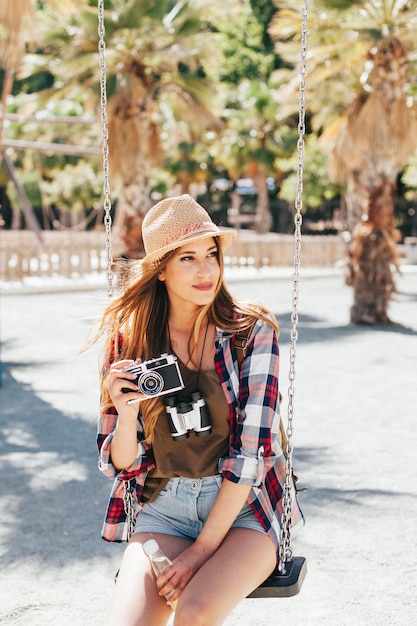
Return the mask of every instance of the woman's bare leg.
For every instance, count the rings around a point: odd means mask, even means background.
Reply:
[[[275,548],[268,536],[257,531],[243,528],[235,528],[230,530],[222,544],[216,552],[198,571],[188,584],[178,602],[174,624],[176,626],[220,626],[237,604],[267,578],[273,570],[276,564],[276,557]]]
[[[130,540],[123,557],[115,589],[110,615],[109,626],[165,626],[172,612],[163,597],[159,596],[154,576],[149,561],[142,548],[142,544],[150,538],[156,539],[162,550],[172,559],[186,549],[192,542],[178,537],[160,534],[142,533],[135,533]]]

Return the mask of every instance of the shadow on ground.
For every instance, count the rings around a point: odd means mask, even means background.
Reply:
[[[95,422],[89,423],[73,414],[62,413],[38,397],[30,386],[16,381],[11,374],[11,368],[16,369],[16,364],[4,363],[2,387],[0,393],[2,412],[2,427],[0,431],[0,463],[2,479],[0,497],[0,542],[2,557],[9,564],[33,557],[57,565],[65,564],[82,559],[88,560],[102,552],[102,541],[99,535],[110,485],[97,470],[97,456],[94,443],[96,428]],[[25,363],[24,367],[31,367],[31,363]]]
[[[298,317],[298,338],[300,342],[307,343],[324,342],[322,341],[333,342],[342,339],[348,339],[353,336],[356,337],[366,333],[394,333],[412,336],[417,336],[417,331],[412,328],[399,324],[369,326],[365,325],[358,325],[350,324],[342,326],[333,326],[326,318],[300,314]],[[279,323],[280,331],[280,343],[285,344],[290,343],[291,329],[291,312],[276,315]]]

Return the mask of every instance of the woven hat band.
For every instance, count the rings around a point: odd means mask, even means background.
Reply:
[[[163,242],[161,247],[164,247],[178,241],[182,241],[183,239],[187,239],[189,236],[198,233],[207,232],[208,234],[213,233],[218,233],[218,229],[213,228],[214,224],[210,222],[201,222],[203,223],[190,224],[186,226]]]

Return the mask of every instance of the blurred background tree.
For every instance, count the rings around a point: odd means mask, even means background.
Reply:
[[[395,243],[399,238],[394,216],[395,198],[398,179],[417,149],[417,129],[415,95],[416,84],[411,80],[417,59],[413,48],[414,34],[417,24],[417,3],[406,0],[381,1],[341,0],[316,0],[310,3],[309,78],[308,83],[314,94],[311,104],[311,123],[329,157],[329,179],[343,187],[347,213],[347,226],[352,235],[348,281],[353,286],[355,303],[351,313],[352,323],[387,323],[387,306],[394,291],[392,268],[397,263],[397,249]],[[296,53],[286,45],[289,40],[292,47],[298,39],[299,17],[289,3],[276,0],[281,9],[271,25],[271,33],[276,40],[278,50],[284,49]],[[290,83],[284,89],[294,92]]]
[[[0,9],[0,67],[3,71],[1,97],[0,124],[0,150],[2,147],[2,139],[4,119],[7,108],[7,99],[12,89],[14,75],[27,49],[27,45],[34,40],[33,23],[33,15],[32,6],[30,0],[13,0],[13,3],[7,0],[2,2]]]
[[[150,1],[112,0],[105,3],[106,50],[110,170],[113,186],[120,184],[117,196],[117,210],[114,226],[123,241],[134,227],[138,233],[138,248],[134,250],[129,236],[130,249],[123,252],[138,259],[141,255],[140,224],[150,205],[150,173],[152,163],[162,163],[163,155],[160,134],[164,106],[171,106],[176,115],[190,118],[204,126],[212,124],[216,116],[210,107],[211,96],[214,92],[205,70],[205,63],[216,58],[216,49],[209,30],[210,14],[216,7],[212,2],[209,9],[202,3],[190,2],[174,3],[170,0]],[[58,21],[54,12],[45,9],[42,13],[44,54],[37,56],[36,62],[48,66],[55,77],[54,92],[56,98],[69,97],[81,88],[92,103],[97,106],[99,83],[99,67],[97,55],[97,12],[95,2],[83,3],[80,11],[67,13]]]
[[[0,144],[1,164],[3,172],[2,177],[5,181],[8,177],[12,180],[16,194],[24,212],[28,226],[34,229],[39,236],[40,228],[24,189],[17,177],[13,163],[3,148],[3,132],[9,94],[11,93],[15,74],[29,45],[34,42],[33,17],[32,5],[29,0],[21,0],[11,1],[7,0],[0,5],[0,50],[1,90],[0,127]],[[18,222],[20,211],[18,215],[15,211],[14,222]]]
[[[189,191],[202,199],[216,220],[228,225],[232,209],[260,232],[288,229],[294,198],[299,76],[301,8],[286,0],[230,0],[213,2],[162,0],[105,0],[106,51],[112,195],[116,224],[130,256],[143,254],[133,241],[139,242],[142,217],[151,203],[165,194]],[[345,226],[350,232],[368,216],[371,192],[388,182],[393,189],[392,237],[416,232],[415,139],[416,55],[413,44],[417,7],[417,0],[369,1],[337,0],[310,0],[304,192],[306,232],[337,232]],[[39,204],[44,227],[81,229],[100,224],[100,204],[96,182],[101,178],[99,83],[96,0],[19,0],[14,7],[35,12],[37,47],[30,51],[27,42],[10,91],[4,71],[0,75],[2,93],[11,92],[2,110],[7,153],[31,201]],[[8,198],[19,208],[20,200],[9,187]],[[0,50],[5,50],[5,29],[0,30]],[[1,10],[9,9],[14,0],[3,0]],[[4,195],[5,176],[0,172]]]

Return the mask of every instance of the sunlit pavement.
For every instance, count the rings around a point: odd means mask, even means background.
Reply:
[[[344,284],[342,270],[301,271],[299,307],[299,338],[296,355],[294,444],[296,473],[310,490],[299,498],[308,523],[293,541],[294,552],[307,558],[308,572],[301,593],[294,598],[243,600],[224,624],[228,626],[272,626],[283,622],[287,626],[415,625],[417,576],[417,556],[414,537],[417,508],[417,412],[417,269],[409,265],[397,279],[398,292],[388,312],[396,326],[372,328],[348,325],[353,292]],[[105,286],[86,284],[40,292],[42,285],[25,291],[3,289],[0,332],[2,373],[0,395],[1,426],[0,549],[0,624],[82,626],[105,624],[114,578],[124,546],[102,542],[99,535],[111,483],[98,472],[94,433],[98,402],[98,347],[79,355],[93,321],[107,301]],[[229,274],[229,289],[240,298],[263,300],[278,317],[281,327],[281,384],[285,416],[288,381],[290,316],[292,302],[290,269],[255,275]]]

